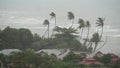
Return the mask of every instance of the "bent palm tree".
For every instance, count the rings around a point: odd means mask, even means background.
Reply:
[[[47,32],[48,30],[48,39],[49,37],[49,24],[50,24],[48,20],[46,20],[48,19],[44,20],[43,25],[47,26],[46,25],[48,26]]]
[[[55,28],[56,26],[56,14],[53,12],[50,13],[51,18],[54,18],[55,20]]]
[[[100,40],[101,40],[103,32],[103,30],[104,22],[105,18],[101,18],[99,17],[96,24],[98,25],[96,26],[101,26],[102,28],[101,35],[100,36]]]
[[[95,45],[93,52],[94,51],[95,52],[98,45],[98,42],[100,42],[100,38],[99,33],[94,33],[90,41],[96,44]]]
[[[82,38],[83,30],[85,26],[85,23],[83,19],[79,19],[78,23],[79,25],[79,27],[77,28],[82,29],[81,34],[80,40]]]
[[[87,40],[89,36],[89,32],[90,22],[88,21],[86,21],[86,26],[88,29],[87,36]]]
[[[53,30],[55,27],[56,29],[56,14],[53,12],[51,12],[50,15],[53,20],[54,17],[55,21],[54,23],[55,23]],[[55,31],[52,31],[52,37],[54,32]]]
[[[72,27],[74,23],[74,19],[75,17],[73,13],[72,12],[68,12],[68,19],[71,20],[72,20],[72,24],[71,27]]]
[[[87,35],[85,40],[84,38],[84,47],[87,43],[88,40],[89,42],[89,37],[88,39],[89,35],[89,29],[90,25],[89,21],[86,21],[86,26],[88,29]]]

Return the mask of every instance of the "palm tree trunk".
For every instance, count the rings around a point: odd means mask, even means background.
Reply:
[[[71,27],[73,27],[74,22],[74,18],[72,21],[72,23]]]
[[[94,51],[92,52],[95,52],[98,45],[98,43],[95,43]]]
[[[80,40],[82,38],[83,30],[83,28],[82,28]]]
[[[97,49],[97,51],[103,47],[107,42],[108,38],[106,36],[106,39],[104,43],[103,42],[102,46]]]
[[[54,28],[56,28],[56,16],[55,19],[55,23]],[[53,36],[54,32],[55,31],[52,31],[52,35],[51,38]]]
[[[84,46],[86,46],[89,34],[89,26],[88,28],[88,32],[86,38],[86,40],[84,42]],[[88,44],[89,44],[89,43],[88,42]]]
[[[56,26],[56,16],[55,18],[55,28]]]
[[[42,36],[42,39],[44,37],[48,30],[48,28]]]
[[[100,42],[102,37],[103,31],[103,26],[102,29],[100,37]]]
[[[49,37],[49,23],[48,25],[48,39]]]
[[[89,34],[89,26],[88,29],[87,38],[88,40]]]

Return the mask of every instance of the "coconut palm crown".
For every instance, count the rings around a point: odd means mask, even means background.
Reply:
[[[72,24],[71,27],[72,27],[74,23],[74,19],[75,17],[73,13],[72,12],[68,12],[68,19],[71,20],[72,20]]]
[[[51,18],[55,18],[56,16],[57,15],[53,12],[50,13]]]
[[[96,23],[98,25],[96,26],[101,26],[102,28],[101,35],[100,36],[100,40],[101,40],[103,32],[103,29],[105,18],[101,18],[99,17]]]
[[[48,39],[49,37],[49,24],[50,24],[48,20],[46,20],[48,19],[44,20],[43,25],[47,26],[46,25],[48,26],[47,32],[48,30]],[[45,33],[46,33],[46,32],[45,31]]]

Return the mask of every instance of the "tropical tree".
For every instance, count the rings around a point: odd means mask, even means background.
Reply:
[[[95,52],[99,42],[100,42],[100,38],[99,33],[94,33],[90,41],[96,44],[95,45],[93,52],[94,51]]]
[[[85,25],[88,29],[87,35],[85,39],[84,40],[84,45],[86,45],[89,40],[88,36],[89,38],[89,29],[90,25],[89,21],[86,21],[86,25]]]
[[[47,30],[48,34],[48,39],[49,37],[49,26],[50,24],[48,20],[46,20],[48,19],[44,20],[43,25],[47,26],[46,25],[48,26]],[[45,33],[46,33],[46,32],[45,31]]]
[[[54,43],[56,43],[56,45],[63,48],[70,48],[78,50],[82,50],[87,48],[86,47],[82,47],[82,46],[81,42],[76,39],[78,36],[75,35],[77,30],[73,28],[67,28],[55,27],[57,28],[53,30],[57,32],[56,33],[54,36],[54,40],[55,39]],[[59,47],[57,47],[57,48],[58,48]]]
[[[72,12],[68,12],[68,19],[71,20],[72,20],[72,23],[71,28],[73,26],[75,17],[73,13]]]
[[[79,27],[77,28],[82,29],[81,33],[80,37],[81,35],[80,40],[82,38],[83,30],[85,26],[85,23],[83,19],[79,19],[78,21]]]
[[[99,17],[96,23],[98,25],[96,26],[101,26],[102,28],[101,35],[100,36],[100,40],[101,40],[103,32],[103,29],[105,18],[101,18]]]
[[[104,20],[106,19],[102,18],[99,17],[96,24],[98,25],[96,26],[101,26],[102,27],[101,31],[102,30],[100,35],[98,32],[93,34],[93,36],[90,41],[95,43],[95,46],[93,51],[95,52],[97,48],[98,51],[97,47],[99,42],[101,42],[101,40],[103,32]],[[102,46],[102,47],[99,48],[99,49],[103,47],[106,43],[107,42],[107,38],[106,36],[106,40]]]
[[[75,63],[81,61],[82,61],[82,56],[77,55],[72,52],[69,52],[69,54],[63,58],[63,61]]]
[[[51,18],[54,18],[55,20],[55,28],[56,26],[56,14],[53,12],[50,13]]]
[[[89,36],[89,34],[90,22],[88,21],[86,21],[86,26],[88,29],[87,36],[87,40]]]

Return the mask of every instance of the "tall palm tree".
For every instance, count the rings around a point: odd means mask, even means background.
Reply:
[[[68,19],[71,20],[72,20],[72,23],[71,28],[73,26],[75,17],[73,13],[72,12],[68,12]]]
[[[51,18],[54,18],[55,20],[55,28],[56,26],[56,14],[53,12],[50,13]]]
[[[87,36],[87,40],[89,36],[89,34],[90,22],[88,21],[86,21],[86,26],[88,29]]]
[[[88,40],[89,42],[89,37],[88,39],[89,35],[89,29],[90,25],[89,21],[86,21],[86,26],[88,29],[87,35],[85,39],[84,40],[84,47],[87,43]]]
[[[94,51],[95,52],[99,42],[100,42],[100,38],[99,33],[94,33],[90,41],[96,44],[95,45],[93,52]]]
[[[81,34],[80,40],[82,38],[83,30],[85,26],[85,23],[83,19],[79,19],[78,21],[79,27],[77,28],[82,29]]]
[[[43,25],[48,26],[48,30],[47,28],[48,34],[48,39],[49,37],[49,24],[50,24],[48,20],[46,20],[48,19],[44,20]]]
[[[101,40],[103,32],[103,29],[105,18],[101,18],[99,17],[96,24],[98,25],[96,26],[101,26],[102,28],[101,35],[100,36],[100,40]]]

